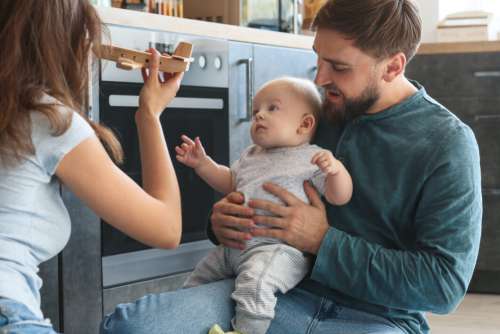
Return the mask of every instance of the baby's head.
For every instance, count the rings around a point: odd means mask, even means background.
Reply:
[[[253,103],[253,118],[251,130],[252,139],[255,144],[265,148],[274,148],[281,147],[296,146],[310,142],[314,134],[321,112],[322,105],[320,95],[315,85],[309,80],[290,77],[283,77],[268,82],[263,85],[255,95]]]

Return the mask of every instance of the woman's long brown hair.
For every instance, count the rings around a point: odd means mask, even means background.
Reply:
[[[50,121],[54,137],[63,134],[70,125],[72,114],[65,115],[58,111],[58,106],[40,103],[40,99],[44,94],[48,94],[84,117],[94,130],[114,160],[121,163],[123,156],[121,146],[111,131],[103,126],[90,121],[85,110],[88,87],[90,53],[92,49],[98,50],[101,40],[102,24],[93,6],[86,0],[12,0],[0,2],[0,162],[9,164],[22,161],[23,156],[35,154],[31,136],[31,126],[30,113],[34,111],[42,113],[47,116]]]

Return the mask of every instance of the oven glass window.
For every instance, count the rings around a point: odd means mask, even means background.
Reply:
[[[185,134],[192,138],[199,136],[207,152],[215,161],[227,165],[229,152],[227,100],[227,89],[219,88],[193,87],[182,87],[176,96],[189,102],[177,102],[175,108],[166,108],[161,117],[162,126],[173,164],[177,175],[182,197],[183,231],[181,243],[206,239],[206,226],[211,208],[215,202],[221,197],[202,180],[197,175],[192,169],[181,164],[175,158],[175,146],[181,143],[180,135]],[[129,83],[110,83],[106,82],[101,84],[100,111],[100,121],[116,133],[124,150],[125,160],[121,168],[127,174],[137,183],[141,186],[141,167],[138,138],[134,118],[137,107],[126,103],[110,105],[110,96],[119,101],[137,97],[142,85]],[[104,256],[126,253],[150,248],[128,237],[108,224],[102,223],[102,251]],[[221,101],[220,108],[206,107],[207,103],[195,103],[200,99],[207,99],[211,101]]]

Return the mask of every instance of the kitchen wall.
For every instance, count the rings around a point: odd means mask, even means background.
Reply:
[[[500,0],[420,0],[416,0],[420,8],[423,24],[423,31],[422,42],[436,42],[436,27],[440,20],[444,19],[448,14],[464,11],[476,11],[478,10],[496,13],[495,23],[497,27],[500,27]]]

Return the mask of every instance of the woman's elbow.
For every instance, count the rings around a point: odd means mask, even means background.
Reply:
[[[180,244],[182,232],[182,218],[181,209],[170,209],[167,215],[162,218],[158,223],[162,226],[161,233],[161,238],[154,247],[165,249],[172,249],[177,248]]]

